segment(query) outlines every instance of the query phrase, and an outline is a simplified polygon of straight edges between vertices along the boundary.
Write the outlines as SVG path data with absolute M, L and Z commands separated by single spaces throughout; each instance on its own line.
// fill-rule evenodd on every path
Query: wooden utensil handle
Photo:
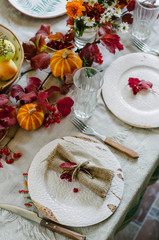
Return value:
M 131 149 L 128 148 L 119 143 L 116 142 L 109 138 L 106 138 L 104 142 L 109 145 L 124 153 L 133 158 L 137 158 L 139 157 L 137 153 Z
M 62 234 L 67 237 L 71 239 L 78 240 L 85 240 L 86 238 L 86 236 L 80 234 L 70 230 L 66 228 L 47 220 L 43 219 L 40 223 L 40 225 L 45 227 L 51 230 L 60 234 Z

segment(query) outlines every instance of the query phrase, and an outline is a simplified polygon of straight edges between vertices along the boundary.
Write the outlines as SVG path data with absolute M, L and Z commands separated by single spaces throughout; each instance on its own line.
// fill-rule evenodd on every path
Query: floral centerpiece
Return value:
M 132 15 L 122 11 L 122 9 L 127 8 L 128 11 L 132 11 L 134 7 L 134 1 L 130 0 L 106 0 L 108 1 L 102 0 L 84 0 L 86 1 L 78 0 L 68 0 L 66 7 L 67 13 L 69 17 L 67 22 L 75 32 L 75 43 L 77 47 L 82 48 L 87 43 L 92 43 L 96 39 L 98 39 L 98 31 L 100 27 L 104 26 L 108 28 L 106 33 L 111 33 L 118 29 L 122 31 L 128 31 L 128 21 L 129 23 L 133 20 L 131 19 Z M 116 21 L 123 18 L 121 17 L 125 16 L 123 21 L 117 24 Z M 100 37 L 102 34 L 100 31 L 99 33 Z
M 98 44 L 102 44 L 109 52 L 115 54 L 116 50 L 122 50 L 123 46 L 120 42 L 120 38 L 117 34 L 117 30 L 126 31 L 128 27 L 128 23 L 132 23 L 132 14 L 130 13 L 134 8 L 135 1 L 129 0 L 110 0 L 106 1 L 102 0 L 92 0 L 90 1 L 75 0 L 67 2 L 66 7 L 67 13 L 69 17 L 66 24 L 70 26 L 69 31 L 65 33 L 55 32 L 56 33 L 51 32 L 50 25 L 41 25 L 40 29 L 35 34 L 28 42 L 24 42 L 23 46 L 26 63 L 32 67 L 22 73 L 18 81 L 20 81 L 21 77 L 31 71 L 42 71 L 47 69 L 48 75 L 43 81 L 36 77 L 29 78 L 28 85 L 23 87 L 18 83 L 13 85 L 9 91 L 5 94 L 0 94 L 0 141 L 6 136 L 6 132 L 17 123 L 18 115 L 18 110 L 22 108 L 25 104 L 36 103 L 33 105 L 27 105 L 26 108 L 34 105 L 33 109 L 29 109 L 27 115 L 23 114 L 23 118 L 18 122 L 20 126 L 26 129 L 35 129 L 43 125 L 47 127 L 54 123 L 60 123 L 61 119 L 65 117 L 69 114 L 74 103 L 70 97 L 64 95 L 68 92 L 72 82 L 73 75 L 77 69 L 83 66 L 91 66 L 95 62 L 99 64 L 103 63 L 102 54 L 98 48 Z M 60 87 L 55 86 L 53 85 L 47 89 L 43 88 L 45 82 L 52 75 L 60 78 Z M 34 119 L 42 111 L 43 117 L 39 125 L 34 123 L 34 127 L 28 126 L 29 119 Z M 75 47 L 80 39 L 87 31 L 89 36 L 93 31 L 93 38 L 89 39 L 84 39 L 82 45 L 80 43 L 80 48 Z M 50 96 L 58 93 L 60 96 L 55 103 L 50 102 Z M 6 149 L 8 143 L 2 148 Z M 50 49 L 52 50 L 50 54 Z

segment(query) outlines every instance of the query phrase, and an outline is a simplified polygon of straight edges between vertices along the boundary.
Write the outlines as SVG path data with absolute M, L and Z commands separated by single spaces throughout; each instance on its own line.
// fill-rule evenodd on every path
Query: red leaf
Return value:
M 0 129 L 2 129 L 7 128 L 14 125 L 16 122 L 16 113 L 15 109 L 11 106 L 9 105 L 8 105 L 4 106 L 4 107 L 0 109 L 0 126 L 1 124 Z
M 29 86 L 31 84 L 32 85 L 36 88 L 38 88 L 41 84 L 41 80 L 39 78 L 35 77 L 30 77 L 29 80 Z
M 127 6 L 128 11 L 130 12 L 134 10 L 135 8 L 135 6 L 136 2 L 134 1 L 130 1 Z
M 100 27 L 98 32 L 99 36 L 103 36 L 107 34 L 111 34 L 112 32 L 112 25 L 109 23 L 105 25 L 104 24 L 100 25 L 102 26 Z
M 77 163 L 73 162 L 65 162 L 59 165 L 61 166 L 59 167 L 67 169 L 73 169 L 71 168 L 77 165 Z
M 37 96 L 35 92 L 33 91 L 30 92 L 25 94 L 21 96 L 20 100 L 25 102 L 26 103 L 30 103 L 36 100 L 37 98 Z
M 10 93 L 12 97 L 17 99 L 18 100 L 25 94 L 23 89 L 19 84 L 15 84 L 12 88 Z
M 70 98 L 68 97 L 64 97 L 66 98 L 60 99 L 57 103 L 57 107 L 58 111 L 62 114 L 63 117 L 66 117 L 69 113 L 70 115 L 71 109 L 72 105 L 73 107 L 74 101 Z
M 33 91 L 36 92 L 36 90 L 41 84 L 41 80 L 38 78 L 34 77 L 30 77 L 29 79 L 29 83 L 28 86 L 25 87 L 25 93 L 28 93 Z
M 41 104 L 43 109 L 45 109 L 47 107 L 48 103 L 47 104 L 46 99 L 55 91 L 60 91 L 60 88 L 59 88 L 55 86 L 51 86 L 50 88 L 45 91 L 42 91 L 38 93 L 38 98 Z
M 49 66 L 50 62 L 50 55 L 45 51 L 42 52 L 35 56 L 31 59 L 31 66 L 32 66 L 34 70 L 41 69 L 39 70 L 45 69 Z
M 44 91 L 46 92 L 48 97 L 55 91 L 60 91 L 60 88 L 56 86 L 52 86 L 48 89 Z
M 122 16 L 122 22 L 127 22 L 128 24 L 132 24 L 133 22 L 133 15 L 130 13 L 128 13 Z
M 43 24 L 43 26 L 42 24 L 40 28 L 37 32 L 36 35 L 42 34 L 41 35 L 46 37 L 46 36 L 50 35 L 51 31 L 50 33 L 50 24 Z
M 0 107 L 1 107 L 8 103 L 9 102 L 9 98 L 7 94 L 1 94 L 0 97 Z
M 83 48 L 79 54 L 80 58 L 84 61 L 84 57 L 86 59 L 87 57 L 87 66 L 91 66 L 90 65 L 92 61 L 92 60 L 97 63 L 101 64 L 103 62 L 102 57 L 102 56 L 96 43 L 87 43 L 84 48 Z
M 129 78 L 128 83 L 128 84 L 133 91 L 134 96 L 135 95 L 140 91 L 144 89 L 147 90 L 150 88 L 152 88 L 153 84 L 150 82 L 144 80 L 140 80 L 137 78 Z
M 45 109 L 47 107 L 48 103 L 47 104 L 46 100 L 48 96 L 49 95 L 45 92 L 39 92 L 38 94 L 38 98 L 40 102 L 43 109 Z
M 23 43 L 24 55 L 25 59 L 29 60 L 36 55 L 36 48 L 35 44 L 31 41 L 30 41 L 26 43 Z
M 106 47 L 109 51 L 110 52 L 114 54 L 115 54 L 115 51 L 116 47 L 119 51 L 122 50 L 123 50 L 123 45 L 118 41 L 120 41 L 120 37 L 116 34 L 107 34 L 100 39 L 102 40 L 100 40 L 102 45 Z

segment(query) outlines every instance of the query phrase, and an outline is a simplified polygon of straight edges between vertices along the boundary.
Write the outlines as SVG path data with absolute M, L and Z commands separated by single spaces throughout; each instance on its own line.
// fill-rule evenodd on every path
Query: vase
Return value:
M 88 27 L 90 28 L 86 28 L 82 34 L 79 32 L 75 30 L 75 43 L 76 47 L 80 49 L 84 47 L 87 43 L 93 43 L 97 36 L 98 32 L 98 27 Z

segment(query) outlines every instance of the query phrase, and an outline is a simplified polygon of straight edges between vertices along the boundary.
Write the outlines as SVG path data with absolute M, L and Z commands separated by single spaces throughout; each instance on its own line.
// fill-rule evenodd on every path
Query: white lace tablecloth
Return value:
M 130 208 L 137 202 L 142 192 L 147 185 L 152 174 L 159 162 L 159 128 L 153 129 L 142 129 L 133 127 L 126 124 L 119 120 L 108 110 L 101 97 L 98 100 L 98 104 L 93 116 L 89 121 L 90 126 L 96 126 L 96 130 L 100 133 L 104 134 L 137 151 L 140 156 L 138 160 L 133 160 L 127 157 L 123 154 L 113 149 L 111 149 L 119 161 L 123 170 L 125 181 L 124 193 L 120 205 L 115 213 L 108 219 L 98 224 L 89 227 L 81 228 L 69 228 L 86 235 L 88 240 L 104 240 L 113 239 L 113 234 L 121 224 Z M 65 136 L 82 135 L 71 123 L 72 113 L 67 118 L 62 120 L 60 124 L 55 124 L 46 129 L 43 127 L 33 132 L 28 132 L 20 128 L 14 139 L 10 144 L 10 148 L 17 152 L 22 152 L 23 156 L 17 161 L 11 165 L 4 164 L 4 168 L 0 168 L 0 203 L 12 204 L 21 207 L 25 208 L 24 203 L 25 201 L 23 195 L 17 192 L 23 188 L 24 177 L 22 173 L 27 172 L 35 154 L 47 143 L 57 138 Z M 36 32 L 40 28 L 41 24 L 50 24 L 53 31 L 66 32 L 66 15 L 58 18 L 46 20 L 34 19 L 23 15 L 17 11 L 5 0 L 1 0 L 0 13 L 0 23 L 12 30 L 17 36 L 21 42 L 28 41 Z M 63 240 L 68 238 L 41 227 L 37 224 L 4 210 L 0 210 L 0 240 L 50 240 Z M 104 58 L 104 63 L 100 66 L 104 71 L 112 61 L 122 55 L 134 52 L 138 52 L 137 48 L 132 45 L 128 34 L 121 36 L 125 49 L 115 55 L 111 54 L 106 50 L 102 51 Z M 147 43 L 159 49 L 159 26 L 155 25 L 153 29 L 153 33 Z M 20 83 L 25 85 L 28 76 L 22 78 Z M 24 62 L 22 70 L 28 69 L 28 66 Z M 39 72 L 40 79 L 44 76 Z

